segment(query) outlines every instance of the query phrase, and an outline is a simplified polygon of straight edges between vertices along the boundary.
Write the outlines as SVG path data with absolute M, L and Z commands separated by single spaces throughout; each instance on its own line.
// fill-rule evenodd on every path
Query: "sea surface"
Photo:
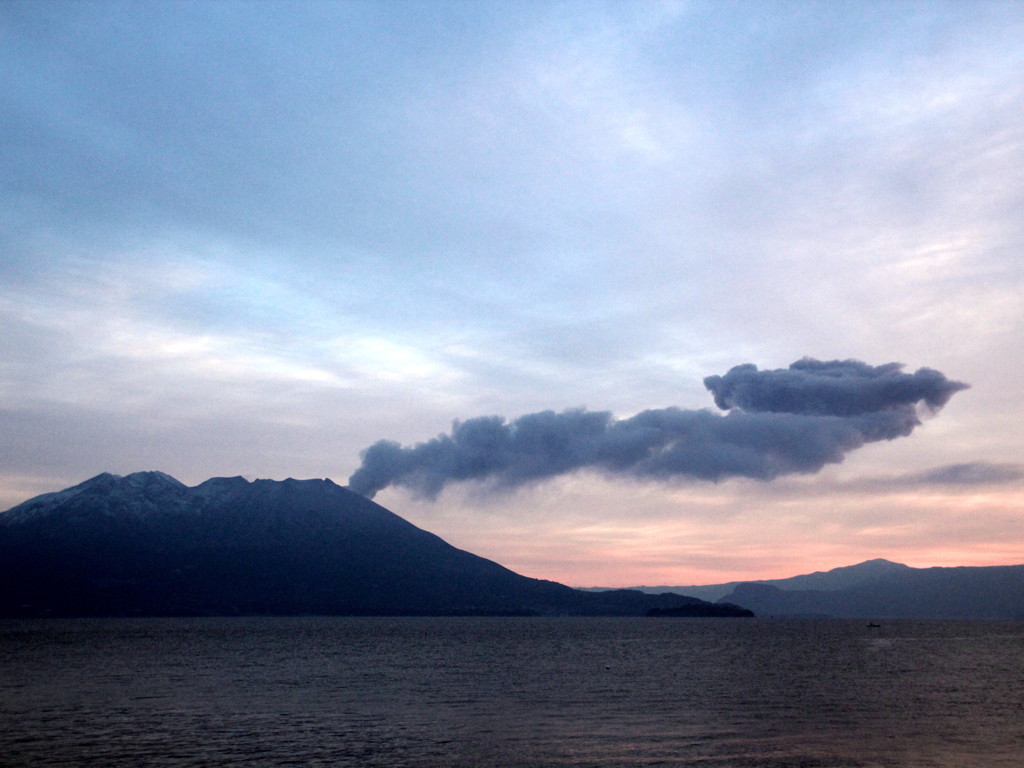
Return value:
M 306 618 L 58 619 L 0 622 L 0 766 L 335 766 L 367 768 L 477 768 L 675 766 L 758 768 L 797 767 L 992 768 L 1024 766 L 1024 623 L 887 621 L 875 629 L 863 621 L 740 619 L 507 618 Z

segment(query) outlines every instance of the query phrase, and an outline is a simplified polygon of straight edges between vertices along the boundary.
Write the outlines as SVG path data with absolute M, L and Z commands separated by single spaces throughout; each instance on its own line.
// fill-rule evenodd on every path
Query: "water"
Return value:
M 409 768 L 699 766 L 741 768 L 803 767 L 994 768 L 1024 765 L 1024 623 L 890 622 L 873 629 L 859 621 L 675 619 L 202 618 L 198 619 L 0 621 L 0 766 L 321 766 Z

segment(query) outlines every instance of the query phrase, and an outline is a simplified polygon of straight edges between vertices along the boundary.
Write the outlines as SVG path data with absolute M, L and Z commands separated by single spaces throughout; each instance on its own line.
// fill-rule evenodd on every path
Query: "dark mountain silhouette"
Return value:
M 919 569 L 906 567 L 840 589 L 787 589 L 765 583 L 747 583 L 739 585 L 722 599 L 729 602 L 740 601 L 761 616 L 822 615 L 847 618 L 993 619 L 1024 620 L 1024 565 L 1007 566 L 934 568 Z
M 852 586 L 896 573 L 912 570 L 906 565 L 879 558 L 870 560 L 854 565 L 835 568 L 824 572 L 820 571 L 786 578 L 741 582 L 737 581 L 719 584 L 683 586 L 639 586 L 630 588 L 652 594 L 671 592 L 688 595 L 712 602 L 720 600 L 731 593 L 742 584 L 760 584 L 774 586 L 782 590 L 792 590 L 807 589 L 832 591 Z
M 1024 565 L 920 569 L 883 559 L 873 559 L 854 565 L 779 579 L 692 586 L 635 587 L 631 589 L 654 594 L 673 592 L 708 600 L 743 605 L 761 616 L 827 616 L 849 618 L 1017 619 L 1024 619 Z
M 741 615 L 741 610 L 674 594 L 652 595 L 626 589 L 591 594 L 553 582 L 524 577 L 486 559 L 458 549 L 365 498 L 327 480 L 246 481 L 242 478 L 214 478 L 192 488 L 161 472 L 141 472 L 122 477 L 105 473 L 64 491 L 38 496 L 0 515 L 0 616 L 51 615 L 70 616 L 292 614 L 347 615 L 644 615 L 652 609 L 684 609 L 692 615 Z

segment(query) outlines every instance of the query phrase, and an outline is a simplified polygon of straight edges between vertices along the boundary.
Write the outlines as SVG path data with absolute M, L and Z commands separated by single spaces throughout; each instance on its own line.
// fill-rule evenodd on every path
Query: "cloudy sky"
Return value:
M 0 13 L 0 509 L 106 472 L 160 469 L 191 485 L 213 476 L 330 478 L 345 484 L 366 459 L 421 457 L 488 426 L 491 439 L 529 448 L 527 426 L 586 420 L 602 437 L 552 472 L 509 459 L 448 472 L 410 465 L 374 484 L 375 500 L 452 543 L 530 575 L 577 585 L 689 584 L 784 576 L 884 557 L 919 566 L 1023 563 L 1024 546 L 1024 2 L 195 2 L 6 0 Z M 900 386 L 938 381 L 944 408 L 929 407 L 924 394 L 835 412 L 801 404 L 802 359 L 864 362 L 822 370 L 870 372 Z M 737 373 L 800 386 L 784 411 L 706 388 Z M 686 424 L 642 447 L 644 462 L 610 457 L 608 439 L 668 417 Z M 760 451 L 749 470 L 695 470 L 726 443 L 731 462 L 754 424 Z M 900 417 L 902 427 L 871 432 L 866 422 Z M 822 448 L 819 427 L 827 422 L 840 441 Z M 665 470 L 683 441 L 691 456 Z M 801 439 L 777 432 L 800 419 Z

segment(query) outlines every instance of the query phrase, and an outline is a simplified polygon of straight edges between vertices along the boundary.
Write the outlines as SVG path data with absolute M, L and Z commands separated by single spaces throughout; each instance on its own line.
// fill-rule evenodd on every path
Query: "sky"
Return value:
M 0 19 L 0 510 L 105 472 L 163 471 L 192 486 L 212 476 L 334 478 L 456 545 L 524 574 L 579 586 L 682 585 L 789 576 L 883 557 L 918 567 L 1024 564 L 1024 2 L 597 2 L 241 2 L 4 0 Z

